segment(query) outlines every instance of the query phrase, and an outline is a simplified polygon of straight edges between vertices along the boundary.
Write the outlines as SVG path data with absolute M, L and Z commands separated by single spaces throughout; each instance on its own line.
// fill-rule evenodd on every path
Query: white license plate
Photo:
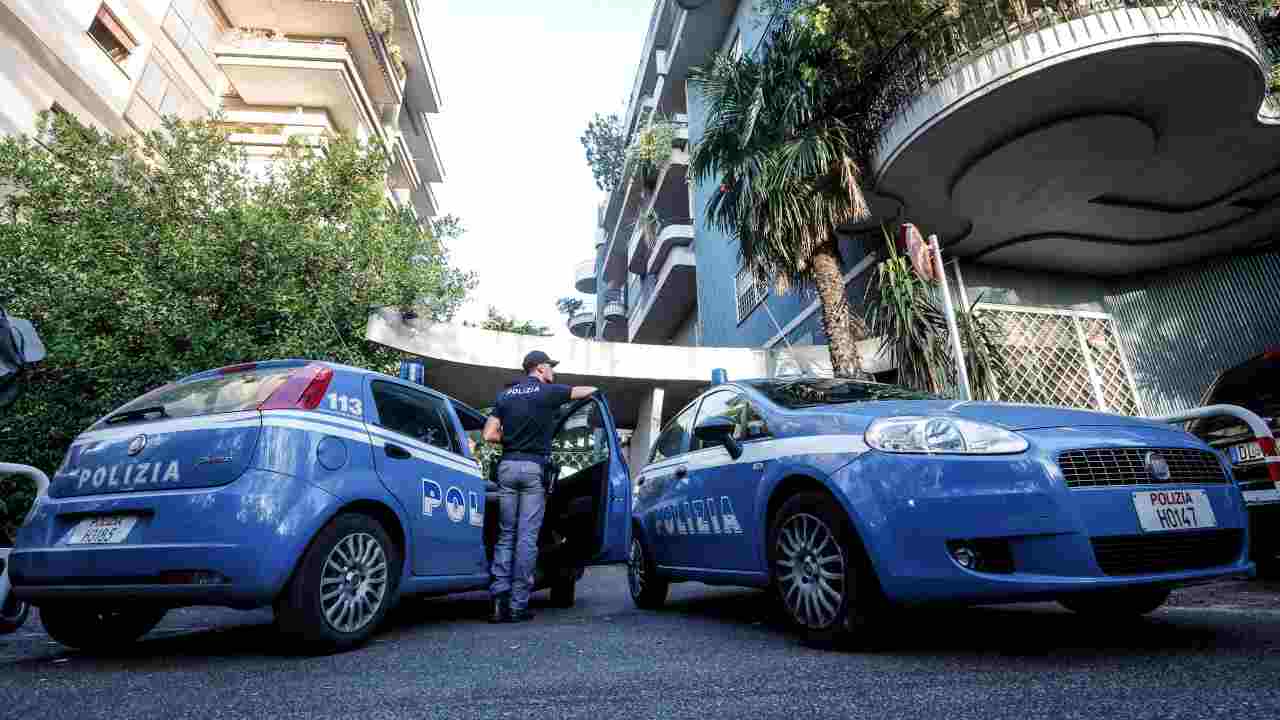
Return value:
M 1142 529 L 1148 532 L 1155 532 L 1188 529 L 1217 527 L 1216 520 L 1209 499 L 1203 490 L 1160 490 L 1134 493 L 1133 500 Z
M 1234 464 L 1241 464 L 1263 459 L 1263 453 L 1259 442 L 1248 442 L 1242 444 L 1231 446 L 1230 451 L 1231 459 Z
M 138 520 L 137 516 L 101 516 L 84 519 L 71 529 L 67 537 L 67 544 L 116 544 L 124 541 Z

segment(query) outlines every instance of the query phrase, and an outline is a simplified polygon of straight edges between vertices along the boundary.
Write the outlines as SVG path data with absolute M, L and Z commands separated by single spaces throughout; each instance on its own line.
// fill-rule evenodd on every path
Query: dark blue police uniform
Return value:
M 491 594 L 496 599 L 510 594 L 510 610 L 513 614 L 525 611 L 532 586 L 537 556 L 537 543 L 545 508 L 545 489 L 543 485 L 543 470 L 550 459 L 552 436 L 559 407 L 571 399 L 571 386 L 543 383 L 532 375 L 499 393 L 492 413 L 502 424 L 503 452 L 498 466 L 499 506 L 499 538 L 494 551 Z

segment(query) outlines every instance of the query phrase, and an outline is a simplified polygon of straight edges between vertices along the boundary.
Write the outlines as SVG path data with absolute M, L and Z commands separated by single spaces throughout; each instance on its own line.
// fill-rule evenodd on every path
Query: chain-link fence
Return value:
M 1128 367 L 1114 331 L 1111 318 L 1099 313 L 1018 308 L 983 304 L 978 307 L 990 314 L 1002 331 L 1000 341 L 1004 351 L 1007 369 L 999 379 L 999 396 L 1002 401 L 1031 403 L 1099 410 L 1131 415 L 1142 414 Z

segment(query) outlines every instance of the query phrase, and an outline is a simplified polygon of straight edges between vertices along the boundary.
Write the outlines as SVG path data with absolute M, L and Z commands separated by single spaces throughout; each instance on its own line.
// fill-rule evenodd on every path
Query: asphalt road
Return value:
M 1170 606 L 1139 622 L 1090 622 L 1047 604 L 908 613 L 894 618 L 899 642 L 873 653 L 825 652 L 804 647 L 792 633 L 773 623 L 761 592 L 687 584 L 674 587 L 667 610 L 636 611 L 627 596 L 622 568 L 589 570 L 574 610 L 547 609 L 543 595 L 535 596 L 535 622 L 494 627 L 484 622 L 485 598 L 477 594 L 405 601 L 373 644 L 348 654 L 315 658 L 292 656 L 270 629 L 270 613 L 201 609 L 175 611 L 145 640 L 110 657 L 89 657 L 51 643 L 34 618 L 20 633 L 0 638 L 0 718 L 471 718 L 773 718 L 845 717 L 946 719 L 1280 717 L 1280 584 L 1232 583 L 1178 592 Z

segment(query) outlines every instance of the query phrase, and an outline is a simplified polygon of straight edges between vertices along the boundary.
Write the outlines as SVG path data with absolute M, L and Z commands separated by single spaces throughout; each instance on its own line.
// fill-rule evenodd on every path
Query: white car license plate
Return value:
M 1257 441 L 1235 445 L 1230 447 L 1230 451 L 1231 459 L 1234 464 L 1241 464 L 1263 459 L 1263 453 L 1260 445 Z
M 1134 503 L 1142 529 L 1148 532 L 1157 532 L 1175 530 L 1217 527 L 1216 520 L 1209 499 L 1203 490 L 1161 490 L 1155 491 L 1135 492 L 1133 496 Z
M 92 517 L 81 520 L 69 533 L 67 537 L 67 544 L 114 544 L 123 542 L 138 520 L 137 516 L 128 516 L 119 515 Z

